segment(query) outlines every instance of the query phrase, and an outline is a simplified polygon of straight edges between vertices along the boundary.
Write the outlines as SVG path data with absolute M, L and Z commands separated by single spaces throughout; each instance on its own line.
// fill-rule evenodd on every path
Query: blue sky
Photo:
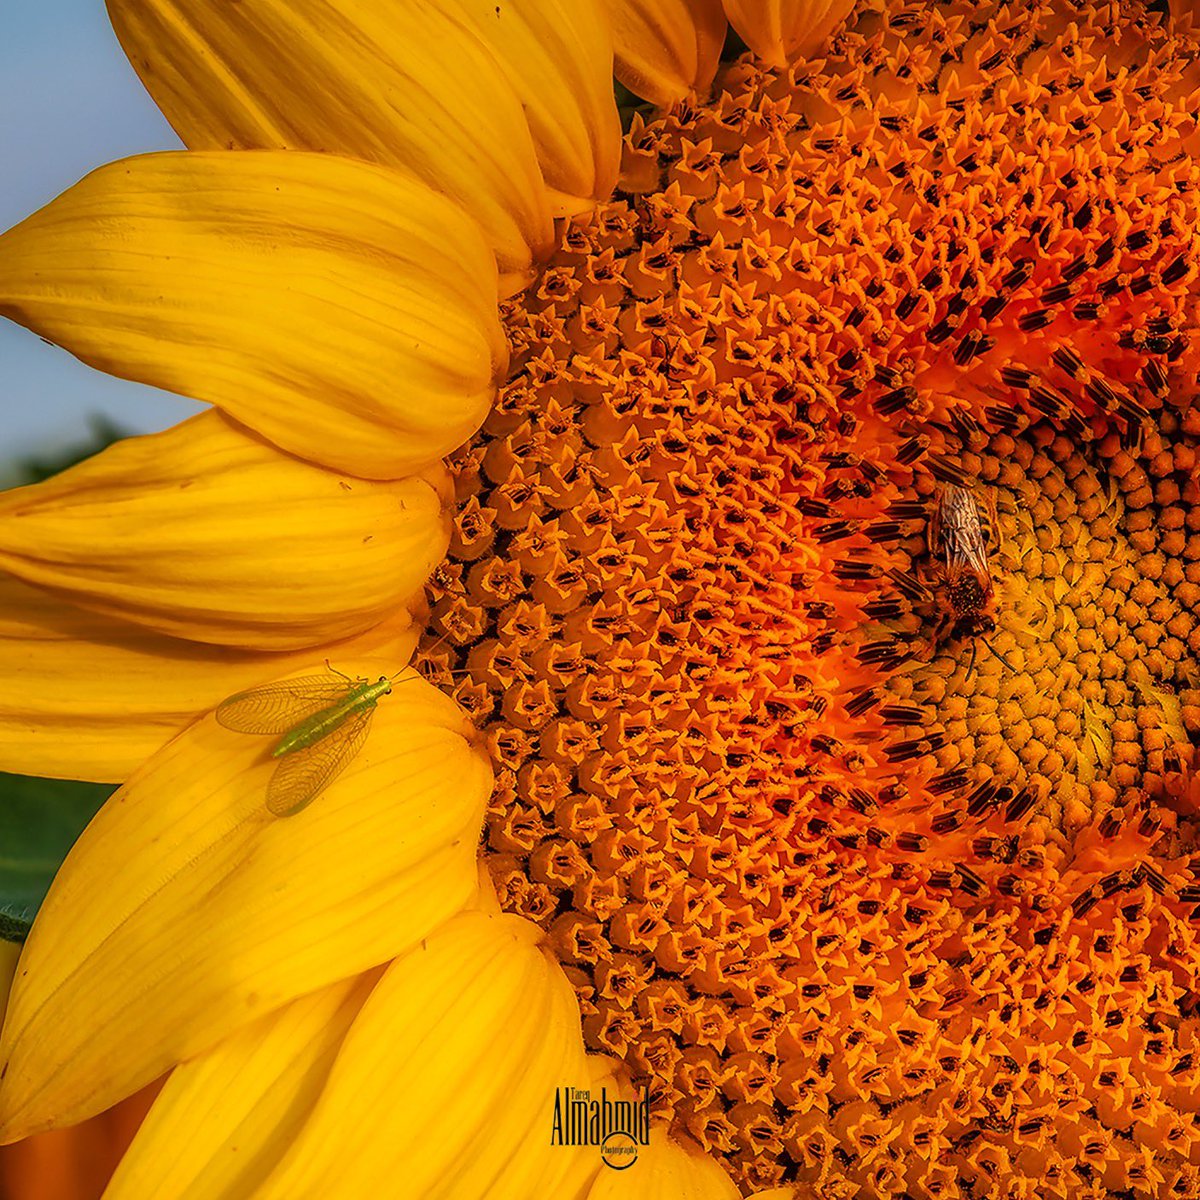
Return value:
M 0 9 L 0 228 L 7 228 L 54 197 L 93 168 L 117 157 L 180 145 L 127 62 L 109 26 L 103 0 L 5 0 Z M 49 450 L 87 439 L 89 414 L 106 414 L 136 432 L 166 427 L 197 409 L 192 402 L 97 372 L 0 317 L 0 479 L 15 456 Z

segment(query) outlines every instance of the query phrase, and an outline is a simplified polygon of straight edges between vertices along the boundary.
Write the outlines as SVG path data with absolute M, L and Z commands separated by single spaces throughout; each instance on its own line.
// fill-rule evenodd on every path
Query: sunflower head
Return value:
M 499 777 L 487 824 L 488 857 L 506 906 L 542 924 L 580 993 L 587 1040 L 651 1082 L 659 1115 L 731 1163 L 746 1185 L 846 1183 L 859 1194 L 944 1194 L 951 1175 L 973 1195 L 991 1178 L 1052 1178 L 1062 1194 L 1147 1170 L 1122 1154 L 1097 1058 L 1120 1056 L 1132 1032 L 1179 1056 L 1191 1034 L 1161 1014 L 1196 952 L 1184 930 L 1190 874 L 1192 737 L 1200 722 L 1190 529 L 1196 430 L 1188 324 L 1195 228 L 1191 161 L 1149 149 L 1166 129 L 1184 138 L 1183 85 L 1196 53 L 1150 17 L 1090 9 L 1073 20 L 1049 3 L 1027 12 L 951 4 L 864 15 L 820 64 L 776 71 L 746 58 L 723 67 L 710 102 L 688 99 L 654 121 L 634 118 L 615 200 L 568 225 L 539 283 L 504 311 L 514 370 L 476 444 L 454 460 L 461 506 L 449 562 L 433 576 L 434 656 L 469 675 L 455 694 L 486 730 Z M 947 571 L 936 515 L 947 488 L 965 489 L 979 512 L 976 569 Z M 1079 1156 L 1062 1105 L 1104 1132 L 1103 1173 Z M 1153 1072 L 1122 1059 L 1132 1087 L 1149 1097 Z M 1179 1091 L 1145 1102 L 1171 1128 Z M 1169 1152 L 1153 1170 L 1179 1180 L 1188 1168 Z
M 86 1116 L 169 1069 L 171 1077 L 114 1185 L 117 1197 L 196 1180 L 260 1199 L 369 1194 L 404 1180 L 419 1194 L 608 1196 L 624 1184 L 545 1139 L 556 1088 L 647 1084 L 658 1136 L 640 1168 L 644 1190 L 720 1197 L 761 1188 L 842 1197 L 1197 1195 L 1197 991 L 1200 506 L 1196 344 L 1199 44 L 1140 4 L 864 4 L 831 42 L 850 5 L 799 0 L 584 4 L 404 3 L 411 29 L 365 5 L 109 0 L 119 35 L 190 150 L 107 167 L 0 239 L 0 307 L 107 370 L 194 393 L 222 410 L 0 504 L 0 555 L 21 653 L 73 663 L 107 706 L 9 698 L 45 760 L 71 730 L 90 772 L 127 781 L 73 851 L 32 935 L 0 1043 L 0 1122 L 9 1136 Z M 323 658 L 375 693 L 329 697 L 257 748 L 219 718 Z M 355 750 L 293 810 L 272 810 L 269 773 L 314 745 Z M 618 144 L 609 48 L 621 79 L 653 100 Z M 385 692 L 425 624 L 423 667 L 458 703 L 420 681 Z M 79 532 L 81 511 L 128 534 L 103 552 Z M 720 61 L 727 12 L 750 49 Z M 178 1130 L 194 1111 L 212 1115 L 178 1156 Z M 299 519 L 247 519 L 246 496 Z M 486 805 L 482 887 L 474 855 Z

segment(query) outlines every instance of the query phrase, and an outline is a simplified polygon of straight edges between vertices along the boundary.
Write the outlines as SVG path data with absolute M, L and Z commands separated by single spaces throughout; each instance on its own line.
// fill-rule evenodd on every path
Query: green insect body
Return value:
M 347 676 L 332 670 L 328 675 L 292 679 L 239 693 L 224 701 L 216 710 L 216 720 L 224 727 L 240 733 L 280 735 L 271 755 L 279 761 L 268 785 L 267 809 L 278 817 L 290 816 L 304 808 L 338 776 L 364 745 L 378 701 L 392 691 L 393 682 L 385 675 L 374 681 Z
M 344 699 L 304 719 L 281 738 L 272 753 L 275 758 L 304 749 L 331 735 L 345 724 L 354 714 L 373 709 L 381 697 L 391 692 L 391 681 L 384 677 L 374 682 L 358 681 L 350 689 Z

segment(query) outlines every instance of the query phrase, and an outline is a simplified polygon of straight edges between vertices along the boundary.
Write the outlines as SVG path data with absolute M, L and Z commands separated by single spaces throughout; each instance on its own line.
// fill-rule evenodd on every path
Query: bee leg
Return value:
M 928 555 L 931 560 L 937 559 L 941 541 L 941 502 L 935 501 L 932 506 L 927 522 L 926 533 L 926 542 Z
M 971 649 L 969 663 L 967 673 L 964 682 L 970 679 L 975 667 L 977 648 L 977 641 L 972 637 L 971 644 Z
M 994 490 L 988 490 L 985 496 L 985 506 L 987 511 L 988 525 L 988 535 L 989 551 L 999 551 L 1002 541 L 1002 537 L 999 526 L 997 505 Z
M 1011 671 L 1015 673 L 1016 670 L 1006 657 L 997 650 L 990 641 L 986 643 L 990 652 L 994 655 Z
M 939 613 L 935 619 L 931 635 L 928 640 L 928 656 L 921 659 L 928 664 L 934 662 L 942 651 L 947 631 L 951 625 L 952 617 L 945 613 Z

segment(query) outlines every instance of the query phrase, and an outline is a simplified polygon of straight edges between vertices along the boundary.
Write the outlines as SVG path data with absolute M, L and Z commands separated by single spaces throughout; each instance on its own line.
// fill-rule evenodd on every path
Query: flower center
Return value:
M 1037 7 L 1019 17 L 956 3 L 868 18 L 816 75 L 778 75 L 735 64 L 712 106 L 684 106 L 629 135 L 624 195 L 570 226 L 538 286 L 506 312 L 516 368 L 483 432 L 456 465 L 462 504 L 451 558 L 435 576 L 430 643 L 469 676 L 455 694 L 487 730 L 499 777 L 485 840 L 505 905 L 541 923 L 580 994 L 586 1040 L 651 1081 L 658 1111 L 726 1160 L 748 1187 L 788 1181 L 845 1186 L 847 1195 L 985 1195 L 993 1178 L 1027 1178 L 1053 1196 L 1127 1187 L 1188 1167 L 1196 1084 L 1187 983 L 1200 963 L 1191 930 L 1192 736 L 1200 726 L 1195 605 L 1200 593 L 1200 496 L 1194 477 L 1200 420 L 1184 323 L 1194 275 L 1195 182 L 1169 70 L 1138 66 L 1154 27 L 1128 26 L 1106 64 L 1081 31 Z M 1150 1164 L 1132 1149 L 1139 1121 L 1168 1147 Z M 1117 37 L 1090 9 L 1094 38 Z
M 902 570 L 890 569 L 900 589 L 865 606 L 885 638 L 902 639 L 914 655 L 877 692 L 884 721 L 907 738 L 885 752 L 892 760 L 919 759 L 928 747 L 909 743 L 934 733 L 941 743 L 929 757 L 928 791 L 938 797 L 955 796 L 934 819 L 941 833 L 960 828 L 999 807 L 1031 816 L 1030 829 L 1063 846 L 1111 810 L 1132 813 L 1180 789 L 1182 768 L 1190 759 L 1189 732 L 1200 728 L 1200 674 L 1191 655 L 1200 638 L 1194 611 L 1200 588 L 1199 538 L 1188 552 L 1187 520 L 1197 488 L 1190 478 L 1196 438 L 1179 431 L 1178 415 L 1164 414 L 1175 448 L 1138 461 L 1113 436 L 1096 443 L 1067 438 L 1043 420 L 1014 439 L 1008 432 L 978 439 L 980 452 L 960 456 L 974 468 L 978 494 L 996 505 L 995 534 L 981 521 L 996 610 L 995 633 L 944 635 L 956 609 L 954 587 L 979 590 L 974 574 L 949 585 L 939 562 L 931 569 L 927 532 L 938 508 L 937 481 L 928 480 L 926 536 L 897 543 Z

